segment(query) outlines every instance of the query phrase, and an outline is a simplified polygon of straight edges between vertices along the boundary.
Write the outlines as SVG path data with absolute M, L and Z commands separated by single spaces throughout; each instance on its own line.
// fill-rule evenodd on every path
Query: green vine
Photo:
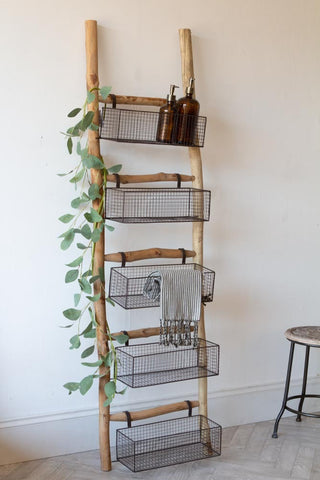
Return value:
M 76 212 L 63 214 L 59 219 L 63 224 L 69 224 L 69 228 L 58 237 L 62 239 L 60 249 L 67 250 L 77 239 L 76 246 L 81 254 L 65 266 L 71 268 L 66 272 L 65 279 L 66 284 L 77 282 L 79 289 L 74 295 L 74 306 L 63 311 L 63 316 L 73 323 L 61 327 L 68 328 L 76 327 L 77 333 L 70 338 L 70 350 L 76 350 L 80 348 L 82 339 L 94 339 L 93 344 L 83 350 L 81 354 L 81 360 L 85 359 L 93 354 L 97 348 L 96 341 L 96 331 L 101 328 L 97 322 L 93 305 L 103 296 L 110 305 L 115 305 L 102 289 L 104 284 L 104 268 L 99 268 L 98 275 L 92 275 L 95 271 L 94 258 L 95 247 L 104 229 L 112 232 L 115 228 L 106 224 L 103 217 L 105 197 L 104 193 L 107 183 L 107 174 L 118 173 L 121 169 L 122 165 L 115 165 L 107 169 L 101 159 L 89 153 L 88 146 L 88 130 L 98 131 L 98 127 L 93 121 L 95 110 L 88 110 L 88 106 L 95 100 L 95 90 L 105 100 L 109 94 L 112 87 L 92 88 L 88 93 L 83 107 L 75 108 L 69 112 L 68 117 L 73 118 L 82 114 L 81 120 L 64 133 L 67 140 L 67 149 L 70 155 L 76 153 L 78 160 L 76 165 L 69 173 L 57 174 L 61 176 L 73 175 L 68 181 L 75 186 L 78 196 L 71 201 L 71 206 Z M 80 382 L 69 382 L 63 385 L 70 393 L 79 390 L 82 395 L 86 394 L 93 384 L 95 378 L 110 375 L 110 379 L 105 385 L 106 399 L 103 406 L 110 405 L 116 394 L 124 394 L 125 390 L 117 391 L 117 373 L 118 365 L 116 351 L 113 340 L 123 345 L 127 340 L 127 335 L 112 336 L 107 324 L 107 331 L 102 332 L 106 337 L 106 341 L 110 341 L 110 350 L 105 357 L 100 355 L 98 360 L 94 362 L 81 361 L 82 366 L 94 368 L 93 373 L 84 377 Z M 101 170 L 103 179 L 102 186 L 91 182 L 90 168 Z M 93 285 L 98 280 L 100 285 L 100 292 L 94 294 Z M 106 372 L 99 376 L 99 367 L 105 365 Z M 99 200 L 98 209 L 91 208 L 92 202 Z M 84 329 L 82 324 L 87 316 L 87 323 Z

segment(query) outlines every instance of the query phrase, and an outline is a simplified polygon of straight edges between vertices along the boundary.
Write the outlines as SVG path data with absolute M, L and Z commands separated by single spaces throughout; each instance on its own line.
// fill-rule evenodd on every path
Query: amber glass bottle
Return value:
M 167 103 L 159 109 L 159 118 L 158 122 L 156 138 L 157 142 L 168 143 L 172 143 L 175 117 L 176 109 L 176 97 L 174 93 L 175 88 L 180 88 L 175 85 L 170 85 L 170 93 L 167 97 Z
M 194 78 L 190 78 L 189 85 L 186 89 L 186 93 L 184 98 L 179 99 L 176 103 L 176 125 L 174 138 L 174 142 L 183 145 L 192 146 L 194 142 L 195 131 L 197 123 L 197 118 L 200 109 L 200 105 L 198 101 L 192 98 L 194 90 Z

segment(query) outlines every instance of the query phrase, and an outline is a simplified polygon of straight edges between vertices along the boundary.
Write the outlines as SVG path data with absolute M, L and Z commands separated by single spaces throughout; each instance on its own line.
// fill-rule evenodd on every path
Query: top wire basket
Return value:
M 175 145 L 197 147 L 203 147 L 206 127 L 206 117 L 191 115 L 180 115 L 176 114 L 169 118 L 170 114 L 157 112 L 112 108 L 103 107 L 100 111 L 100 130 L 99 134 L 100 138 L 114 141 L 134 143 Z M 163 128 L 163 124 L 167 125 L 171 123 L 169 135 Z

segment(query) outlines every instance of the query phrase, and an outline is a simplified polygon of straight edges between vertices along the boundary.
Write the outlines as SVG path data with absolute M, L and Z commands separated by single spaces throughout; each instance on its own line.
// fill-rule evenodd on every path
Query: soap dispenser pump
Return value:
M 186 89 L 185 97 L 183 97 L 176 102 L 177 124 L 176 143 L 186 145 L 192 146 L 194 142 L 194 136 L 197 123 L 197 118 L 200 109 L 200 105 L 198 101 L 193 98 L 194 88 L 194 81 L 195 79 L 191 77 L 189 80 L 189 84 Z
M 180 88 L 175 85 L 170 85 L 170 92 L 167 96 L 167 103 L 160 108 L 159 113 L 159 118 L 158 122 L 156 138 L 157 142 L 166 143 L 172 143 L 172 138 L 173 134 L 174 124 L 176 109 L 176 103 L 175 88 Z

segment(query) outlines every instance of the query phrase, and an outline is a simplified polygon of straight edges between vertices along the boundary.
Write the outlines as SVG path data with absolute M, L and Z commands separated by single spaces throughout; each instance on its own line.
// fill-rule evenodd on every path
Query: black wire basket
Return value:
M 218 456 L 221 454 L 221 442 L 222 430 L 221 426 L 204 416 L 200 415 L 184 417 L 125 428 L 117 429 L 116 440 L 116 450 L 117 460 L 129 469 L 134 472 L 152 469 Z
M 118 367 L 117 379 L 132 388 L 138 388 L 204 377 L 215 376 L 219 374 L 219 345 L 199 338 L 197 347 L 189 346 L 182 346 L 176 347 L 172 345 L 165 346 L 158 343 L 151 343 L 137 344 L 117 347 Z
M 116 187 L 107 187 L 105 193 L 105 218 L 122 223 L 156 223 L 179 222 L 199 222 L 208 221 L 210 217 L 210 209 L 211 191 L 185 187 L 175 188 L 146 188 L 126 187 L 122 188 Z
M 103 107 L 100 112 L 100 130 L 99 134 L 100 138 L 120 142 L 171 145 L 175 145 L 197 147 L 203 147 L 206 127 L 206 117 L 191 115 L 172 115 L 158 112 L 111 108 Z
M 113 267 L 110 270 L 109 293 L 109 298 L 122 307 L 126 309 L 148 308 L 153 307 L 159 307 L 160 303 L 160 298 L 150 298 L 144 294 L 144 291 L 148 277 L 155 272 L 161 272 L 162 270 L 179 269 L 201 270 L 202 274 L 202 302 L 207 303 L 213 300 L 215 273 L 214 271 L 195 263 L 187 263 L 185 264 L 171 264 Z

